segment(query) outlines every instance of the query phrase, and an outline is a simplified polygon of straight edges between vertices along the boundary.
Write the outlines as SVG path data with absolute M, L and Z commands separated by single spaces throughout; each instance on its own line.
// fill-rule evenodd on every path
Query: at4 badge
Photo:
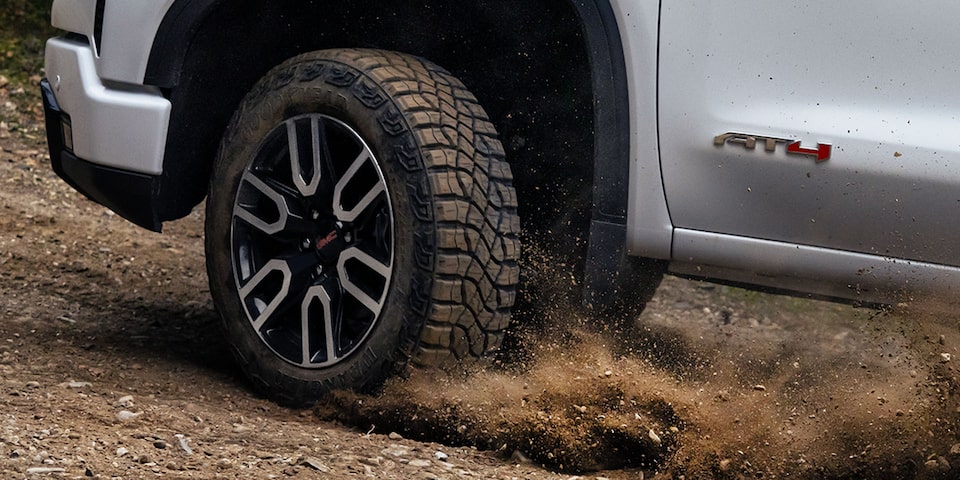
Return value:
M 823 162 L 829 160 L 832 152 L 832 145 L 827 143 L 817 143 L 816 148 L 804 148 L 799 140 L 770 137 L 760 135 L 732 132 L 728 132 L 714 137 L 714 144 L 717 146 L 722 146 L 726 144 L 739 144 L 750 150 L 754 150 L 758 142 L 764 144 L 764 147 L 767 152 L 775 152 L 777 144 L 786 144 L 786 154 L 811 156 L 815 158 L 817 163 Z

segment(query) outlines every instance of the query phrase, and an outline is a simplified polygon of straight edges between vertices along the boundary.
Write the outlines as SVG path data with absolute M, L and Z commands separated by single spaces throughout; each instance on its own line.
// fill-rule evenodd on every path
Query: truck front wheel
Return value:
M 335 388 L 373 389 L 408 362 L 435 367 L 484 356 L 499 347 L 516 296 L 519 220 L 511 173 L 495 130 L 473 95 L 452 75 L 428 61 L 399 53 L 371 50 L 327 50 L 300 55 L 271 70 L 244 99 L 223 136 L 211 183 L 206 214 L 207 266 L 213 298 L 223 320 L 225 334 L 247 375 L 267 394 L 286 403 L 304 404 Z

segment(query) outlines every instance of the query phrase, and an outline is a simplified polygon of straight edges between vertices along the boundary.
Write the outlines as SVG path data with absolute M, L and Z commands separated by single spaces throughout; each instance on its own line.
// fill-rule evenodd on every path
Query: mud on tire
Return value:
M 492 124 L 474 96 L 453 75 L 425 60 L 392 52 L 369 50 L 331 50 L 308 53 L 291 59 L 269 72 L 244 99 L 223 137 L 210 188 L 206 217 L 207 267 L 213 296 L 223 321 L 225 334 L 245 372 L 263 392 L 285 403 L 303 404 L 334 388 L 372 389 L 409 362 L 425 366 L 443 366 L 484 356 L 499 347 L 516 297 L 519 219 L 511 172 Z

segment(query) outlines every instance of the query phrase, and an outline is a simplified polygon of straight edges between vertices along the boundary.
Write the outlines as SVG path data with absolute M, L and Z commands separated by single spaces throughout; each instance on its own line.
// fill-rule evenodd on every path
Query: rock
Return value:
M 446 461 L 449 457 L 447 454 L 441 451 L 437 451 L 433 454 L 435 458 L 441 461 Z
M 946 363 L 951 361 L 952 355 L 949 353 L 941 353 L 940 355 L 940 359 L 941 363 Z
M 409 455 L 411 451 L 407 447 L 399 445 L 395 445 L 381 451 L 382 454 L 394 457 L 405 457 Z
M 946 340 L 945 335 L 941 335 L 943 334 L 939 335 L 938 343 L 941 345 L 945 345 L 946 344 Z
M 663 444 L 661 438 L 657 435 L 653 429 L 649 429 L 648 436 L 654 444 L 659 445 Z
M 948 461 L 944 457 L 940 456 L 933 456 L 923 464 L 928 470 L 936 472 L 945 472 L 950 470 L 950 465 Z
M 4 88 L 9 85 L 9 80 L 6 76 L 0 75 L 0 88 Z
M 117 400 L 114 405 L 116 406 L 129 408 L 134 406 L 134 399 L 132 395 L 124 396 Z
M 70 382 L 62 383 L 61 386 L 72 389 L 77 389 L 89 387 L 93 385 L 89 382 L 71 381 Z
M 175 435 L 181 447 L 188 455 L 192 455 L 193 453 L 192 449 L 190 448 L 184 435 L 180 434 Z
M 731 465 L 731 460 L 729 459 L 722 459 L 719 463 L 719 470 L 724 473 L 729 472 Z
M 26 470 L 26 474 L 50 474 L 61 473 L 65 472 L 65 468 L 55 467 L 31 467 Z
M 951 446 L 949 453 L 954 456 L 960 456 L 960 443 L 956 443 Z
M 511 455 L 510 460 L 512 462 L 520 464 L 531 464 L 532 460 L 525 454 L 519 450 L 515 450 Z
M 29 389 L 36 389 L 41 387 L 40 383 L 36 381 L 28 381 L 24 386 L 24 388 Z
M 433 464 L 428 460 L 416 459 L 409 461 L 408 465 L 414 467 L 419 468 L 423 468 L 431 466 Z
M 333 471 L 329 467 L 324 464 L 317 458 L 308 456 L 301 459 L 300 464 L 307 466 L 323 473 L 330 473 Z
M 403 439 L 402 435 L 399 434 L 395 432 L 391 432 L 388 434 L 388 438 L 391 440 L 399 440 Z
M 154 447 L 158 449 L 165 449 L 167 445 L 165 441 L 161 440 L 156 440 L 153 444 Z
M 127 410 L 122 410 L 116 414 L 116 418 L 122 422 L 127 422 L 132 421 L 136 419 L 143 414 L 142 412 L 134 413 Z
M 757 391 L 766 391 L 766 387 L 765 386 L 761 384 L 758 384 L 754 386 L 753 389 Z
M 116 456 L 118 457 L 122 457 L 129 453 L 128 449 L 124 447 L 119 447 L 116 451 Z

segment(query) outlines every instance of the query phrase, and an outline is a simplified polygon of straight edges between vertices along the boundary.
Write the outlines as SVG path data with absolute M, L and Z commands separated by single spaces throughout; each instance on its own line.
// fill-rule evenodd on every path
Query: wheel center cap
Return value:
M 339 237 L 339 232 L 335 229 L 333 229 L 325 236 L 318 238 L 315 243 L 315 247 L 317 251 L 323 251 L 327 247 L 336 241 Z
M 335 226 L 331 226 L 324 235 L 324 232 L 317 236 L 314 242 L 314 248 L 322 263 L 327 264 L 332 264 L 338 260 L 340 254 L 346 246 L 346 243 L 342 232 Z

